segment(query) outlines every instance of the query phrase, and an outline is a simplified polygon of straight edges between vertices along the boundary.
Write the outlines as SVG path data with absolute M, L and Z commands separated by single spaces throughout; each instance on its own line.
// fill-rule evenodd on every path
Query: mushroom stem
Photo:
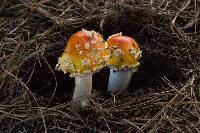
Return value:
M 123 90 L 128 88 L 128 87 L 130 83 L 131 77 L 133 73 L 133 71 L 131 70 L 115 70 L 111 68 L 110 71 L 109 79 L 108 88 L 107 90 L 110 92 L 115 92 Z
M 75 79 L 75 87 L 73 96 L 73 100 L 76 101 L 78 100 L 82 106 L 87 106 L 89 102 L 88 97 L 90 94 L 91 96 L 92 86 L 92 74 L 87 74 L 83 76 L 76 76 Z

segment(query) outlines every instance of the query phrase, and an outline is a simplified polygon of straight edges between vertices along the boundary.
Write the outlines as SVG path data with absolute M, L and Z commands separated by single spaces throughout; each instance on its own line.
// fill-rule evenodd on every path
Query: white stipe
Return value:
M 88 96 L 91 95 L 92 87 L 92 74 L 87 74 L 83 76 L 76 76 L 75 79 L 75 85 L 73 97 L 73 100 L 78 102 L 80 102 L 76 104 L 83 106 L 87 106 L 87 104 L 89 104 Z
M 133 73 L 133 71 L 129 70 L 120 70 L 122 71 L 113 70 L 111 67 L 110 72 L 108 86 L 108 87 L 107 91 L 111 92 L 115 92 L 123 90 L 128 88 L 131 78 L 131 77 Z

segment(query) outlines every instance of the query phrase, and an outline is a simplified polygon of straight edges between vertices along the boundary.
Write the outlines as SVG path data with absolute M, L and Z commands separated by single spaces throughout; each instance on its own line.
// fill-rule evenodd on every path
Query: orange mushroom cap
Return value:
M 115 34 L 111 36 L 107 39 L 107 43 L 109 48 L 110 53 L 110 57 L 107 64 L 111 67 L 118 70 L 129 69 L 134 69 L 138 66 L 140 65 L 139 60 L 141 56 L 141 52 L 142 53 L 137 42 L 132 38 L 127 36 L 122 36 L 120 32 L 119 34 Z
M 95 72 L 105 66 L 106 59 L 107 61 L 108 59 L 108 50 L 106 50 L 107 46 L 105 42 L 104 44 L 103 38 L 100 34 L 92 30 L 92 31 L 83 30 L 73 34 L 70 38 L 64 51 L 62 55 L 59 59 L 57 64 L 56 67 L 57 70 L 61 70 L 65 73 L 69 72 L 71 77 L 78 76 Z

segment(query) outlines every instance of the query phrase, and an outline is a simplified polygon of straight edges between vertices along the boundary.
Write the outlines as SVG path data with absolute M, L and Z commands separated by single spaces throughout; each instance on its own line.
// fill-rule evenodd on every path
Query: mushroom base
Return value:
M 74 101 L 75 101 L 78 106 L 79 106 L 79 105 L 83 107 L 83 106 L 87 106 L 89 103 L 89 101 L 88 96 L 91 95 L 92 87 L 92 74 L 86 74 L 88 75 L 80 76 L 76 76 L 75 79 L 75 84 L 76 84 L 74 89 L 73 100 Z
M 123 90 L 128 88 L 131 78 L 132 75 L 134 71 L 130 70 L 120 70 L 118 71 L 111 68 L 110 71 L 108 86 L 108 87 L 107 91 L 112 92 L 122 91 Z

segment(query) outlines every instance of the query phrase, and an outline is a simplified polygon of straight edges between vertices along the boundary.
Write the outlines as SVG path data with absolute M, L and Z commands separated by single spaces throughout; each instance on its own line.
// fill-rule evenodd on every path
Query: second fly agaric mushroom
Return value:
M 138 61 L 141 56 L 141 52 L 142 53 L 138 45 L 134 39 L 130 37 L 126 36 L 122 36 L 122 35 L 120 32 L 119 34 L 115 34 L 111 36 L 107 39 L 107 43 L 110 51 L 110 57 L 107 64 L 110 68 L 110 73 L 109 77 L 108 90 L 110 92 L 115 92 L 120 91 L 127 88 L 130 82 L 131 78 L 133 72 L 137 70 L 137 68 L 140 64 L 139 61 Z
M 83 106 L 87 105 L 89 101 L 87 96 L 91 94 L 92 86 L 92 74 L 105 66 L 105 62 L 108 58 L 108 52 L 106 52 L 105 48 L 107 47 L 103 40 L 102 36 L 96 32 L 92 30 L 93 31 L 82 30 L 72 35 L 67 44 L 67 46 L 59 59 L 57 64 L 56 67 L 57 70 L 61 70 L 65 73 L 69 72 L 71 77 L 75 77 L 75 87 L 73 96 L 73 100 L 78 100 L 82 106 Z

